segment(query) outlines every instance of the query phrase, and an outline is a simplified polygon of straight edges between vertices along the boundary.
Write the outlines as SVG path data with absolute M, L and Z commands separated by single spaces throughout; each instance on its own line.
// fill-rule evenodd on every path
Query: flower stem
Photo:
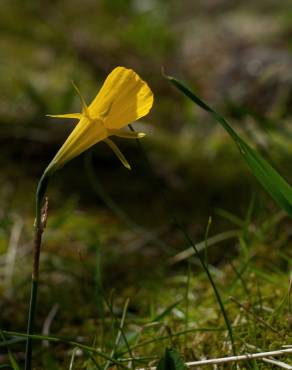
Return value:
M 32 277 L 31 284 L 31 294 L 29 308 L 27 328 L 27 334 L 29 335 L 33 334 L 37 301 L 37 297 L 39 277 L 39 262 L 41 246 L 42 236 L 46 224 L 48 203 L 47 198 L 43 206 L 45 192 L 48 184 L 48 179 L 45 174 L 41 178 L 38 185 L 36 193 L 36 209 L 35 228 L 34 232 L 33 255 Z M 31 370 L 32 360 L 32 339 L 27 336 L 26 347 L 25 366 L 25 370 Z

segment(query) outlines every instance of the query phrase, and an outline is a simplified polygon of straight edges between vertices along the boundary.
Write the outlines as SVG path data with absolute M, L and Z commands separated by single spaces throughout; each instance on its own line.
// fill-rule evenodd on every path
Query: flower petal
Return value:
M 55 115 L 47 114 L 46 116 L 54 118 L 67 119 L 79 119 L 79 120 L 84 116 L 80 113 L 73 113 L 71 114 L 67 114 Z
M 90 105 L 88 109 L 91 117 L 103 117 L 106 127 L 110 129 L 119 129 L 144 116 L 149 112 L 153 104 L 153 94 L 146 82 L 141 79 L 133 70 L 122 67 L 117 67 L 109 74 L 97 96 Z
M 128 170 L 131 170 L 131 167 L 129 163 L 123 154 L 117 146 L 111 139 L 107 138 L 103 140 L 113 151 L 118 158 L 122 163 Z
M 71 81 L 72 85 L 76 92 L 79 97 L 81 103 L 82 109 L 82 113 L 87 116 L 89 117 L 88 108 L 84 98 L 83 97 L 79 89 L 75 83 L 73 82 L 75 81 Z
M 117 136 L 122 138 L 133 139 L 138 139 L 142 138 L 146 136 L 146 134 L 142 132 L 135 132 L 123 130 L 109 129 L 108 130 L 109 135 L 112 135 Z
M 108 135 L 107 131 L 104 127 L 103 121 L 99 120 L 90 121 L 84 116 L 78 123 L 73 130 L 63 145 L 57 153 L 47 168 L 46 173 L 53 172 L 62 167 L 66 163 L 82 153 L 98 142 L 104 140 Z

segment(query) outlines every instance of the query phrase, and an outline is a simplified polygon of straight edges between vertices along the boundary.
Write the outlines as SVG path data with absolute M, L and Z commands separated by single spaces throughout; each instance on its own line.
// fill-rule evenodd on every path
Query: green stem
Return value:
M 27 334 L 33 334 L 34 330 L 34 319 L 36 310 L 37 294 L 38 284 L 38 280 L 36 280 L 32 279 L 31 290 L 31 294 L 29 308 L 28 320 L 27 329 Z M 32 338 L 28 337 L 27 336 L 26 347 L 25 369 L 26 370 L 31 370 L 32 356 Z
M 27 334 L 29 335 L 33 334 L 37 301 L 37 297 L 39 276 L 39 263 L 41 244 L 45 221 L 42 220 L 42 207 L 44 196 L 48 183 L 48 179 L 44 173 L 39 182 L 36 193 L 36 209 L 35 228 L 34 235 L 33 256 L 32 279 L 31 290 L 31 294 L 29 308 L 27 330 Z M 25 366 L 25 370 L 31 370 L 32 360 L 32 338 L 27 336 L 26 347 Z

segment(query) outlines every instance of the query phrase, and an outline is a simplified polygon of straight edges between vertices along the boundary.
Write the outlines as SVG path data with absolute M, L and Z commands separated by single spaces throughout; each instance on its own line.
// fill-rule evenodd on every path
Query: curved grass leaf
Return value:
M 264 188 L 281 208 L 286 211 L 288 215 L 292 217 L 292 188 L 280 174 L 256 151 L 249 146 L 233 129 L 224 117 L 218 113 L 181 82 L 170 76 L 165 76 L 172 84 L 195 103 L 210 114 L 218 123 L 222 125 L 238 147 L 239 151 L 254 175 Z
M 172 312 L 172 310 L 178 306 L 183 300 L 184 299 L 179 299 L 179 300 L 173 303 L 164 310 L 163 311 L 163 312 L 152 319 L 152 321 L 157 322 L 163 320 L 164 318 L 165 317 Z

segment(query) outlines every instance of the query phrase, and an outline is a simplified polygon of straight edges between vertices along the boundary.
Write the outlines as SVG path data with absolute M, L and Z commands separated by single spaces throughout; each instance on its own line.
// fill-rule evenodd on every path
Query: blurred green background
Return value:
M 152 112 L 134 125 L 148 134 L 141 143 L 151 163 L 151 172 L 135 142 L 115 139 L 133 167 L 131 173 L 124 169 L 110 150 L 102 142 L 54 175 L 48 191 L 50 212 L 44 244 L 42 267 L 42 285 L 39 325 L 55 302 L 62 301 L 63 323 L 56 323 L 55 332 L 66 334 L 66 328 L 81 328 L 78 312 L 67 314 L 74 300 L 76 307 L 82 307 L 82 317 L 91 317 L 95 309 L 87 301 L 99 271 L 91 259 L 102 244 L 103 282 L 108 289 L 120 289 L 121 296 L 133 296 L 134 312 L 144 312 L 136 301 L 159 288 L 156 281 L 163 281 L 167 267 L 163 267 L 166 260 L 187 247 L 165 209 L 160 186 L 164 189 L 177 214 L 187 226 L 196 241 L 202 241 L 209 216 L 213 217 L 210 235 L 237 227 L 248 211 L 251 199 L 255 200 L 254 220 L 261 222 L 271 215 L 280 216 L 286 230 L 287 220 L 256 182 L 242 161 L 236 148 L 221 128 L 205 114 L 177 92 L 161 74 L 161 69 L 185 82 L 227 117 L 235 128 L 253 143 L 292 184 L 291 166 L 292 138 L 292 9 L 290 0 L 200 0 L 196 1 L 154 0 L 87 0 L 37 1 L 2 0 L 0 16 L 0 203 L 0 228 L 1 318 L 5 327 L 14 330 L 24 330 L 29 288 L 30 254 L 34 214 L 34 194 L 39 177 L 74 126 L 73 122 L 48 118 L 45 114 L 59 114 L 80 111 L 80 103 L 71 84 L 71 79 L 77 84 L 88 103 L 94 98 L 107 74 L 118 65 L 133 68 L 150 86 L 156 96 Z M 238 245 L 229 241 L 211 255 L 212 263 L 220 266 L 228 256 L 238 255 Z M 9 248 L 16 243 L 17 249 L 14 256 Z M 289 240 L 289 232 L 285 232 L 284 240 Z
M 73 123 L 49 119 L 44 115 L 78 111 L 81 107 L 69 81 L 74 80 L 89 102 L 96 94 L 107 74 L 117 65 L 133 68 L 149 83 L 155 94 L 155 104 L 151 114 L 140 123 L 148 134 L 143 144 L 148 147 L 155 168 L 170 188 L 176 188 L 176 198 L 186 198 L 185 207 L 206 209 L 207 217 L 217 204 L 234 207 L 234 193 L 238 201 L 238 209 L 244 210 L 251 191 L 249 187 L 250 177 L 224 132 L 189 102 L 177 93 L 160 74 L 162 65 L 166 72 L 186 81 L 206 99 L 231 118 L 236 128 L 243 130 L 263 152 L 269 153 L 283 172 L 289 175 L 290 169 L 283 157 L 290 155 L 291 87 L 292 80 L 291 33 L 291 12 L 288 1 L 232 1 L 216 0 L 189 2 L 148 0 L 142 1 L 86 1 L 81 3 L 72 1 L 25 2 L 15 1 L 2 1 L 0 50 L 1 54 L 0 137 L 2 150 L 1 161 L 1 183 L 11 188 L 23 181 L 22 189 L 17 189 L 15 196 L 20 195 L 28 177 L 34 183 L 72 128 Z M 103 143 L 94 149 L 94 163 L 99 179 L 123 195 L 120 200 L 127 206 L 129 199 L 136 205 L 142 182 L 136 183 L 144 174 L 140 167 L 134 143 L 122 141 L 121 145 L 135 168 L 135 174 L 126 174 Z M 69 164 L 55 179 L 63 191 L 91 199 L 80 159 Z M 65 176 L 70 176 L 70 187 L 66 186 Z M 128 180 L 118 180 L 120 186 L 117 190 L 115 177 Z M 145 188 L 146 193 L 155 193 L 155 189 Z M 200 194 L 205 196 L 196 197 L 196 189 Z

